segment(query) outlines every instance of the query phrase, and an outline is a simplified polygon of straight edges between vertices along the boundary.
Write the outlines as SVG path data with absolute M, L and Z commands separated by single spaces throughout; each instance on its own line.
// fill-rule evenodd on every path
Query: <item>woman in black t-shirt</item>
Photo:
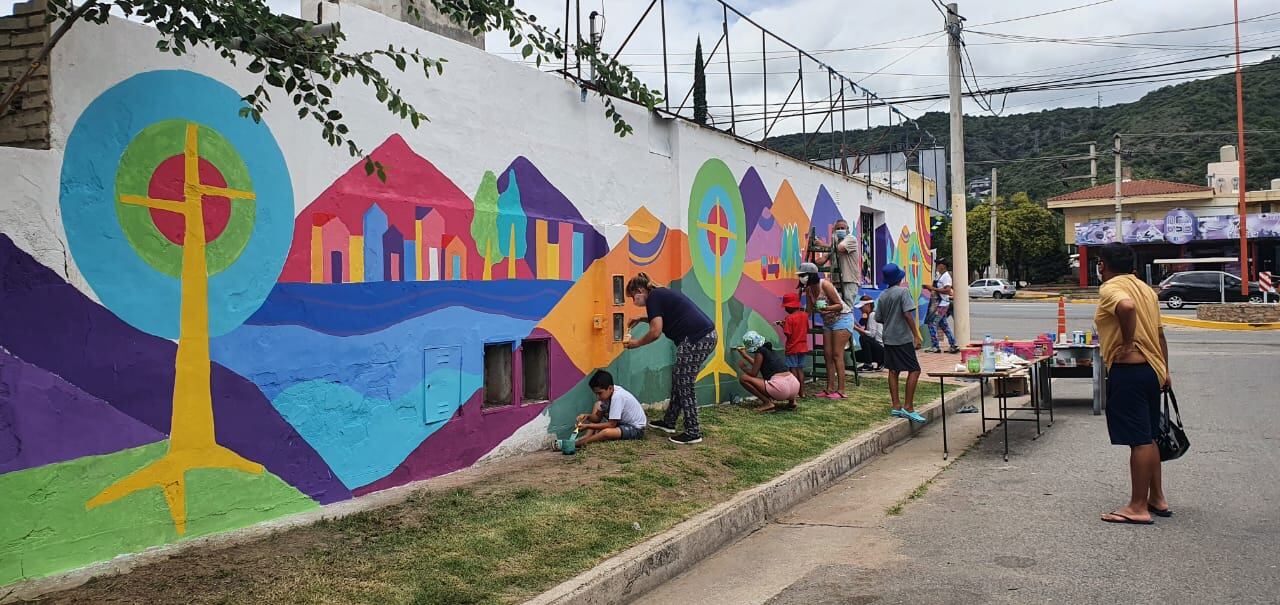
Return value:
M 801 384 L 792 372 L 786 367 L 783 358 L 763 336 L 754 331 L 748 331 L 743 337 L 743 344 L 736 349 L 743 360 L 738 364 L 742 372 L 739 377 L 740 384 L 760 400 L 763 404 L 755 409 L 760 413 L 777 410 L 795 410 Z M 780 404 L 783 400 L 788 403 Z
M 670 433 L 676 433 L 675 422 L 680 412 L 684 414 L 684 433 L 669 438 L 676 444 L 694 444 L 702 441 L 694 388 L 698 372 L 716 347 L 717 339 L 714 324 L 689 298 L 677 291 L 662 287 L 652 282 L 645 273 L 640 273 L 627 284 L 626 291 L 636 305 L 646 308 L 646 316 L 632 319 L 628 325 L 629 329 L 642 322 L 649 322 L 649 331 L 638 340 L 631 340 L 629 332 L 624 347 L 634 349 L 656 341 L 663 334 L 676 344 L 675 360 L 672 366 L 672 389 L 666 412 L 662 420 L 651 422 L 649 426 Z

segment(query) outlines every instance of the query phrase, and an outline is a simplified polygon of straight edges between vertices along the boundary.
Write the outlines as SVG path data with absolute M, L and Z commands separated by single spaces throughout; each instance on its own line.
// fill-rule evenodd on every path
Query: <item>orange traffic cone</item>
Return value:
M 1060 294 L 1058 304 L 1058 317 L 1057 330 L 1056 334 L 1061 335 L 1066 333 L 1066 325 L 1065 296 L 1061 295 Z

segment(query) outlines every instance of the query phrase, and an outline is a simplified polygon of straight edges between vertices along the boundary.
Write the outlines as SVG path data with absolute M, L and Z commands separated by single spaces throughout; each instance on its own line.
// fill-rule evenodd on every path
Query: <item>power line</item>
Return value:
M 863 77 L 856 82 L 859 84 L 907 58 L 924 48 L 927 44 L 931 43 L 946 34 L 946 32 L 942 32 L 933 37 L 924 44 L 916 48 L 887 64 L 883 67 Z
M 979 27 L 1025 20 L 1077 10 L 1108 3 L 1114 0 L 1101 0 L 1091 3 L 1067 8 L 1063 9 L 1019 17 L 976 24 L 970 27 Z

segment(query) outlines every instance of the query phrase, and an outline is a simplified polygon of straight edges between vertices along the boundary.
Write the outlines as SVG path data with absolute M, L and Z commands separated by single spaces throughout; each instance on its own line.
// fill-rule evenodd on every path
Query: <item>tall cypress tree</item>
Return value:
M 694 119 L 697 123 L 705 125 L 707 121 L 707 110 L 706 89 L 705 68 L 700 37 L 697 41 L 695 52 L 694 77 L 693 102 L 694 106 Z

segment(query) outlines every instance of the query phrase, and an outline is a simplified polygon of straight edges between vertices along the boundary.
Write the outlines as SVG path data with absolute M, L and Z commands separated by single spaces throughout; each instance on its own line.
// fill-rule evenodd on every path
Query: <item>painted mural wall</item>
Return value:
M 53 574 L 145 548 L 253 524 L 464 468 L 478 461 L 545 447 L 590 405 L 589 372 L 605 367 L 647 404 L 667 400 L 672 347 L 666 341 L 625 353 L 614 327 L 640 312 L 616 294 L 615 284 L 641 271 L 688 294 L 714 319 L 724 344 L 751 330 L 775 335 L 782 293 L 792 291 L 811 227 L 825 237 L 841 217 L 863 236 L 866 293 L 878 295 L 879 266 L 897 261 L 918 296 L 931 271 L 927 210 L 873 187 L 746 146 L 716 133 L 623 108 L 637 134 L 620 141 L 594 101 L 580 102 L 576 89 L 554 78 L 362 10 L 346 9 L 343 23 L 352 45 L 408 44 L 450 58 L 447 75 L 412 89 L 433 120 L 417 131 L 380 111 L 362 88 L 336 91 L 388 178 L 379 181 L 342 152 L 316 144 L 315 133 L 287 111 L 271 111 L 262 124 L 239 118 L 240 96 L 256 82 L 205 52 L 178 60 L 157 54 L 150 30 L 129 22 L 74 30 L 54 54 L 54 148 L 46 152 L 0 149 L 5 174 L 21 174 L 0 199 L 0 585 Z M 709 404 L 739 394 L 723 345 L 699 376 L 698 397 Z

